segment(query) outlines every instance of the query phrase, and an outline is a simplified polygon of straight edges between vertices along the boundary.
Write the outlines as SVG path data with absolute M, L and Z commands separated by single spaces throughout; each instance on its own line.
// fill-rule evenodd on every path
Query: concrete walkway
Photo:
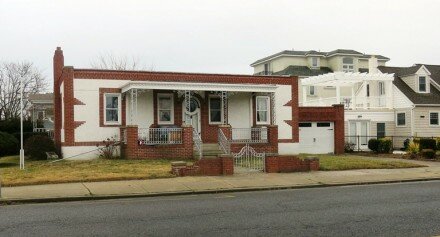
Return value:
M 290 188 L 313 187 L 337 185 L 367 184 L 376 183 L 429 180 L 440 179 L 440 162 L 433 162 L 411 161 L 419 164 L 428 165 L 428 167 L 403 169 L 371 169 L 340 171 L 322 171 L 302 173 L 281 173 L 277 174 L 255 173 L 243 173 L 230 176 L 208 177 L 204 176 L 198 177 L 185 177 L 162 179 L 120 181 L 56 184 L 10 187 L 2 188 L 0 203 L 27 202 L 35 202 L 113 198 L 124 197 L 168 195 L 220 192 Z

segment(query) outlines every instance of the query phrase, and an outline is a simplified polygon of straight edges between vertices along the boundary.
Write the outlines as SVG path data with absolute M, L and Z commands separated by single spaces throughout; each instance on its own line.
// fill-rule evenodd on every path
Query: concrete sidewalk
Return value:
M 31 202 L 98 199 L 143 196 L 153 196 L 221 192 L 279 189 L 341 185 L 366 184 L 377 183 L 431 180 L 440 179 L 440 162 L 430 162 L 412 161 L 429 167 L 402 169 L 371 169 L 340 171 L 322 171 L 303 173 L 279 173 L 275 174 L 259 173 L 243 173 L 230 176 L 209 177 L 205 176 L 195 177 L 183 177 L 163 179 L 97 182 L 57 184 L 9 187 L 3 187 L 0 203 Z

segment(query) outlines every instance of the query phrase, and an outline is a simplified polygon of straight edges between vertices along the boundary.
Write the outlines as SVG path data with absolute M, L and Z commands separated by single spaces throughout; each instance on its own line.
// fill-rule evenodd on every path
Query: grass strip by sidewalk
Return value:
M 100 159 L 84 161 L 75 161 L 73 160 L 51 163 L 47 161 L 32 161 L 26 160 L 24 171 L 20 170 L 18 164 L 19 160 L 18 156 L 0 157 L 0 177 L 3 186 L 10 186 L 31 185 L 57 183 L 78 182 L 104 181 L 121 180 L 163 178 L 174 177 L 170 172 L 171 166 L 171 160 L 108 160 Z M 405 168 L 424 167 L 422 165 L 399 161 L 391 161 L 382 159 L 375 157 L 365 157 L 346 154 L 348 155 L 316 155 L 320 160 L 320 170 L 326 171 L 335 170 L 370 169 L 386 169 Z M 301 154 L 300 157 L 305 158 L 307 154 Z
M 385 160 L 375 157 L 368 157 L 352 155 L 348 154 L 342 155 L 316 155 L 300 154 L 300 158 L 304 158 L 308 156 L 315 156 L 319 158 L 320 164 L 320 170 L 325 171 L 345 170 L 360 169 L 387 169 L 408 168 L 427 167 L 422 165 L 400 161 L 393 161 Z
M 167 160 L 108 160 L 100 159 L 84 161 L 63 161 L 52 163 L 45 161 L 25 161 L 25 171 L 19 170 L 19 156 L 0 157 L 0 177 L 4 186 L 12 186 L 29 185 L 74 182 L 107 181 L 116 180 L 143 179 L 162 178 L 175 177 L 170 173 L 171 167 L 171 161 Z

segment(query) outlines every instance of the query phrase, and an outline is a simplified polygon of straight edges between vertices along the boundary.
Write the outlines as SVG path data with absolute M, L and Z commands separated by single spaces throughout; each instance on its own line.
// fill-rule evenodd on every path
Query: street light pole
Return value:
M 24 165 L 24 158 L 23 139 L 23 86 L 22 77 L 20 80 L 20 169 L 24 170 L 25 166 Z

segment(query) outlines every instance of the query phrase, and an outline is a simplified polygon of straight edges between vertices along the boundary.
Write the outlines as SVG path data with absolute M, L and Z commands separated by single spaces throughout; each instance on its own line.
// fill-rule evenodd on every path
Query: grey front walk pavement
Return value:
M 208 176 L 170 178 L 164 179 L 136 180 L 120 181 L 55 184 L 9 187 L 3 187 L 1 201 L 16 201 L 58 199 L 93 198 L 102 198 L 116 196 L 124 197 L 127 196 L 138 196 L 159 195 L 182 194 L 204 192 L 214 192 L 282 188 L 292 188 L 318 186 L 389 182 L 394 182 L 414 180 L 421 180 L 440 179 L 440 162 L 426 162 L 416 161 L 417 163 L 427 165 L 429 167 L 401 169 L 369 169 L 338 171 L 322 171 L 299 173 L 278 173 L 274 174 L 260 173 L 241 173 L 230 176 L 206 177 Z

